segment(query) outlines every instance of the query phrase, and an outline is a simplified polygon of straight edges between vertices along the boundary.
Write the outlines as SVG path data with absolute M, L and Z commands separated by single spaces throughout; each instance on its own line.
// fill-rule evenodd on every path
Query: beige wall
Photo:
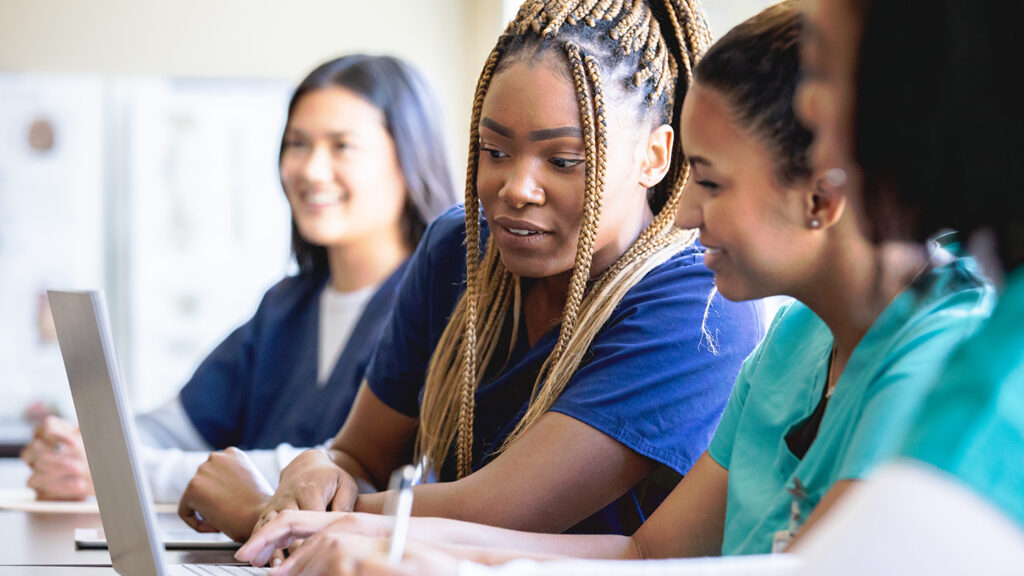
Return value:
M 703 0 L 703 4 L 714 38 L 718 39 L 736 25 L 767 7 L 778 2 L 780 0 Z
M 155 76 L 279 78 L 297 81 L 318 62 L 351 51 L 388 52 L 401 56 L 420 66 L 433 81 L 442 99 L 456 167 L 463 162 L 472 90 L 482 62 L 503 26 L 505 17 L 514 13 L 517 0 L 0 0 L 0 71 L 42 71 Z M 704 1 L 716 38 L 740 21 L 769 4 L 772 0 L 708 0 Z
M 476 75 L 502 24 L 500 0 L 0 0 L 0 71 L 38 71 L 155 76 L 277 78 L 297 81 L 318 62 L 350 51 L 389 52 L 413 61 L 427 73 L 442 97 L 458 166 L 468 132 L 469 105 Z

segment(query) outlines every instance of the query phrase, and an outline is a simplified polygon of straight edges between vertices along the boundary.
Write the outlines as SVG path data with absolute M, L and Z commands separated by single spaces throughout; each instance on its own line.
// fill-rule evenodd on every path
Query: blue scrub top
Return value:
M 626 294 L 594 340 L 583 361 L 552 409 L 592 426 L 640 454 L 684 475 L 708 445 L 728 398 L 737 370 L 763 334 L 760 303 L 731 303 L 715 295 L 705 325 L 720 349 L 713 353 L 701 329 L 714 276 L 703 264 L 703 248 L 694 244 L 652 271 Z M 386 327 L 366 378 L 373 392 L 391 408 L 417 418 L 429 359 L 465 286 L 465 230 L 462 206 L 446 212 L 430 226 L 413 258 L 400 292 L 393 319 Z M 500 373 L 482 382 L 477 390 L 473 454 L 473 470 L 487 464 L 524 413 L 539 369 L 557 341 L 558 326 L 530 347 L 523 329 Z M 578 532 L 631 534 L 668 493 L 644 483 L 572 529 Z M 454 453 L 440 471 L 440 481 L 456 479 Z M 485 221 L 481 220 L 481 238 L 490 236 Z M 495 356 L 503 361 L 506 355 L 499 351 Z
M 1024 265 L 1010 274 L 991 318 L 974 337 L 955 352 L 926 401 L 903 448 L 903 455 L 922 461 L 950 474 L 996 506 L 1024 527 Z
M 268 449 L 284 442 L 297 446 L 314 446 L 336 434 L 344 423 L 362 381 L 374 347 L 393 306 L 401 278 L 407 266 L 406 261 L 383 282 L 368 302 L 326 383 L 318 385 L 319 328 L 321 293 L 329 279 L 327 273 L 305 273 L 283 279 L 267 291 L 255 315 L 230 335 L 205 359 L 179 394 L 186 412 L 202 436 L 215 448 Z
M 843 479 L 860 479 L 897 451 L 929 387 L 938 375 L 943 359 L 989 315 L 994 292 L 976 272 L 973 260 L 961 259 L 924 274 L 881 313 L 854 350 L 826 406 L 817 434 L 801 460 L 792 453 L 784 437 L 809 419 L 823 396 L 833 338 L 826 324 L 798 300 L 779 310 L 764 341 L 744 364 L 718 430 L 709 449 L 709 455 L 729 472 L 726 515 L 722 555 L 770 553 L 774 532 L 790 528 L 789 520 L 797 479 L 807 493 L 797 501 L 804 520 L 833 485 Z

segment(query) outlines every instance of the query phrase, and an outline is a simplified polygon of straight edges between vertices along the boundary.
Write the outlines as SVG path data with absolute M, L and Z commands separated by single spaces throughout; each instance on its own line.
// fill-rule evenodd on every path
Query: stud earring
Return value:
M 811 228 L 816 229 L 818 229 L 821 225 L 819 220 L 817 219 L 812 219 L 809 224 Z

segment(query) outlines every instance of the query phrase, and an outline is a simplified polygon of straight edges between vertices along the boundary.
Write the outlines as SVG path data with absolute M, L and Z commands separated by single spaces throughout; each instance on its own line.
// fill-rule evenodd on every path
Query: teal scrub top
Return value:
M 709 451 L 711 457 L 729 471 L 726 516 L 722 555 L 770 553 L 775 532 L 788 529 L 797 479 L 807 495 L 797 498 L 804 519 L 836 481 L 860 478 L 897 452 L 917 409 L 950 351 L 971 334 L 990 313 L 994 293 L 969 259 L 958 259 L 946 265 L 927 271 L 886 307 L 856 347 L 827 404 L 816 437 L 801 460 L 790 451 L 784 437 L 807 420 L 822 399 L 833 338 L 826 324 L 804 305 L 796 301 L 780 310 L 762 343 L 744 364 Z
M 926 399 L 903 449 L 903 455 L 925 462 L 953 475 L 1024 526 L 1024 267 L 1020 267 L 1007 277 L 1007 281 L 992 317 L 974 336 L 954 353 L 938 382 Z

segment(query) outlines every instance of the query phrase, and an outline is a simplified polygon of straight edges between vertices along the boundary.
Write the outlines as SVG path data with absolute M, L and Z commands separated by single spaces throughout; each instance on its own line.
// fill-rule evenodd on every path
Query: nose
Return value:
M 676 225 L 681 228 L 688 229 L 696 229 L 703 226 L 703 216 L 702 207 L 700 203 L 701 191 L 694 181 L 692 173 L 685 186 L 680 198 L 676 213 Z
M 333 181 L 333 171 L 331 154 L 327 146 L 321 145 L 316 145 L 312 149 L 306 159 L 302 169 L 302 173 L 305 179 L 311 183 L 323 183 Z
M 539 206 L 545 204 L 546 194 L 535 177 L 535 167 L 532 161 L 517 162 L 512 169 L 499 193 L 499 197 L 507 204 L 517 210 L 531 204 Z

